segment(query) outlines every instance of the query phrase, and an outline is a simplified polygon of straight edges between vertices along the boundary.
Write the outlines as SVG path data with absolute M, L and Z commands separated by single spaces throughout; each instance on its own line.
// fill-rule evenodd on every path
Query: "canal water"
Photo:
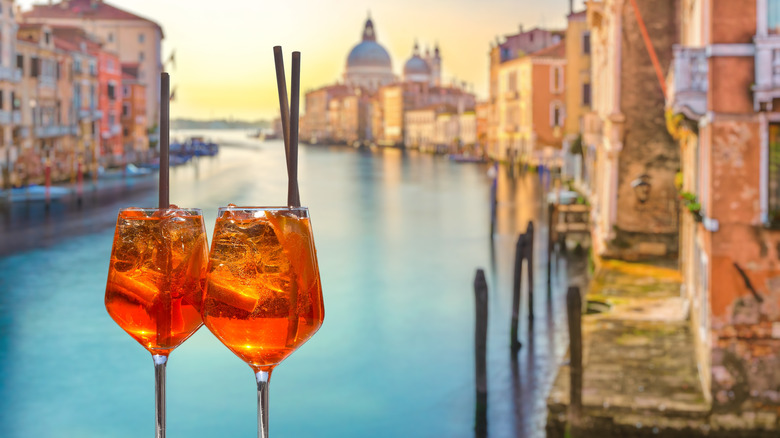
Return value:
M 545 230 L 540 195 L 547 181 L 532 172 L 512 179 L 504 169 L 499 172 L 496 237 L 489 239 L 491 179 L 486 165 L 452 163 L 445 158 L 394 149 L 358 150 L 343 147 L 302 146 L 299 161 L 301 203 L 310 207 L 325 300 L 326 318 L 320 331 L 273 372 L 270 388 L 270 428 L 273 437 L 475 437 L 474 359 L 474 276 L 477 268 L 485 268 L 489 286 L 488 387 L 487 428 L 491 437 L 544 437 L 545 398 L 567 345 L 565 315 L 566 261 L 553 280 L 552 300 L 546 299 Z M 104 308 L 103 297 L 116 211 L 119 205 L 154 206 L 157 194 L 149 190 L 79 214 L 90 223 L 89 229 L 68 227 L 52 232 L 44 244 L 0 258 L 0 437 L 127 437 L 154 436 L 153 364 L 150 355 L 111 320 Z M 226 349 L 204 327 L 172 353 L 168 366 L 168 434 L 172 437 L 248 437 L 256 435 L 256 387 L 251 369 Z M 239 131 L 202 131 L 225 144 L 218 155 L 171 170 L 171 201 L 183 207 L 203 208 L 210 238 L 217 208 L 230 202 L 240 205 L 282 205 L 287 198 L 283 147 L 280 141 L 255 142 Z M 524 310 L 520 333 L 524 344 L 514 361 L 508 349 L 514 241 L 530 220 L 537 222 L 535 325 L 530 338 Z M 72 214 L 46 222 L 65 223 Z M 13 229 L 3 229 L 0 238 L 8 238 Z

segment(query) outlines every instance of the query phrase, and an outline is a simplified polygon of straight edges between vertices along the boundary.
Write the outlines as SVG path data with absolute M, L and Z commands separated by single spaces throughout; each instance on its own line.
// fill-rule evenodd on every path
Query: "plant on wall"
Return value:
M 697 198 L 696 194 L 690 192 L 682 191 L 679 196 L 685 208 L 692 214 L 695 221 L 700 223 L 702 220 L 701 209 L 701 205 Z
M 674 140 L 683 141 L 690 137 L 691 132 L 689 128 L 684 125 L 685 116 L 680 113 L 675 113 L 670 109 L 665 109 L 665 118 L 667 130 Z

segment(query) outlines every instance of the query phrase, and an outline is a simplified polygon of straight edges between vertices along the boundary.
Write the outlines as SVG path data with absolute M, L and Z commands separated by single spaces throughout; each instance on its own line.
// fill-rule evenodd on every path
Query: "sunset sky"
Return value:
M 342 0 L 337 2 L 310 0 L 265 2 L 256 0 L 114 0 L 109 3 L 158 22 L 164 28 L 163 57 L 175 50 L 176 66 L 169 69 L 177 97 L 171 106 L 171 117 L 258 119 L 278 116 L 278 105 L 272 47 L 280 44 L 285 52 L 285 64 L 289 80 L 291 51 L 301 51 L 301 92 L 340 80 L 349 51 L 360 39 L 364 22 L 370 10 L 379 41 L 391 55 L 394 73 L 400 75 L 416 38 L 422 47 L 439 44 L 443 62 L 443 81 L 448 82 L 453 78 L 472 84 L 479 98 L 486 95 L 488 67 L 487 56 L 490 42 L 503 35 L 517 32 L 521 24 L 527 29 L 534 27 L 564 28 L 569 0 L 481 0 L 399 0 L 391 1 Z M 16 0 L 24 11 L 35 3 L 46 3 L 40 0 Z M 582 9 L 582 0 L 574 0 L 575 10 Z

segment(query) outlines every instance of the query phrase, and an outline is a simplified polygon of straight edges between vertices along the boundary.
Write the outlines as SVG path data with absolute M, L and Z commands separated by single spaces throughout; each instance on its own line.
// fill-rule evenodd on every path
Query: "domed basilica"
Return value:
M 398 78 L 393 74 L 391 57 L 385 48 L 376 41 L 376 35 L 373 22 L 369 16 L 365 23 L 361 42 L 352 48 L 347 58 L 345 71 L 343 77 L 345 85 L 357 88 L 362 88 L 370 92 L 374 92 L 382 86 L 395 82 Z M 441 71 L 441 59 L 438 46 L 434 49 L 433 56 L 427 49 L 424 57 L 420 56 L 418 45 L 415 43 L 412 56 L 405 64 L 403 72 L 403 80 L 407 82 L 420 82 L 435 86 L 440 85 Z

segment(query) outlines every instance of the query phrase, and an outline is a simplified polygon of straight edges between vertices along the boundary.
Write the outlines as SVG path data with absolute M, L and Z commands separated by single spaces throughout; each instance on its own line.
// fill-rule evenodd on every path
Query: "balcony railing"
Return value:
M 77 127 L 69 125 L 49 125 L 47 126 L 39 126 L 35 128 L 35 136 L 38 138 L 47 138 L 63 136 L 69 135 L 73 135 L 75 130 L 77 133 Z
M 767 35 L 765 36 L 756 36 L 754 40 L 756 48 L 755 63 L 755 73 L 756 81 L 753 87 L 754 95 L 754 105 L 756 110 L 760 110 L 762 106 L 769 110 L 772 109 L 772 100 L 780 97 L 780 35 Z
M 0 80 L 14 82 L 20 82 L 22 75 L 20 69 L 13 67 L 8 67 L 0 66 Z
M 706 53 L 704 48 L 694 48 L 675 45 L 673 49 L 674 53 L 673 67 L 668 96 L 668 105 L 674 113 L 682 113 L 692 119 L 697 119 L 706 113 L 708 80 L 708 67 Z
M 17 110 L 13 111 L 5 110 L 0 110 L 0 125 L 17 125 L 21 123 L 21 113 Z
M 40 76 L 39 79 L 39 85 L 42 87 L 46 87 L 54 89 L 56 86 L 56 81 L 54 77 L 48 76 Z

